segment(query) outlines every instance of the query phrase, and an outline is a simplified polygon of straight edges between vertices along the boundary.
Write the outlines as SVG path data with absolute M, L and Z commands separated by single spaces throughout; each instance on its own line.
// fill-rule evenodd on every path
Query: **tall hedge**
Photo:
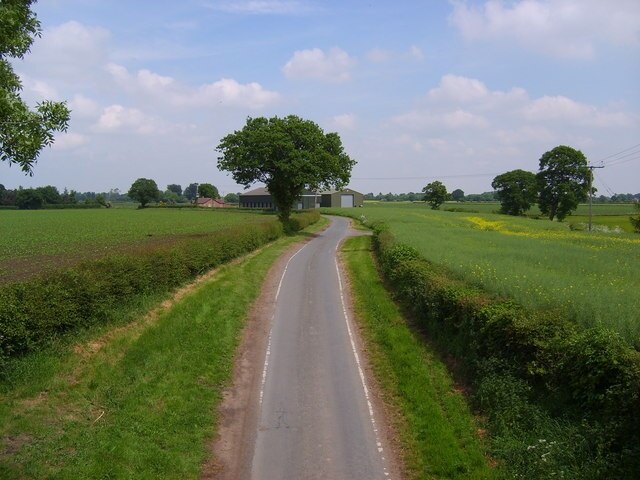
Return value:
M 398 243 L 385 226 L 376 226 L 374 244 L 381 268 L 400 301 L 409 308 L 436 343 L 462 361 L 472 377 L 480 394 L 490 392 L 490 398 L 481 398 L 479 403 L 492 408 L 501 392 L 487 386 L 498 378 L 502 389 L 508 384 L 521 391 L 534 408 L 523 407 L 525 411 L 543 410 L 549 417 L 571 422 L 588 433 L 584 448 L 600 458 L 589 478 L 640 478 L 640 353 L 625 343 L 617 333 L 604 328 L 581 330 L 559 311 L 531 311 L 508 299 L 498 298 L 466 283 L 441 267 L 422 258 L 414 248 Z M 520 418 L 524 422 L 532 419 Z
M 147 294 L 166 292 L 191 280 L 208 270 L 251 251 L 283 235 L 282 224 L 275 220 L 254 225 L 240 226 L 197 237 L 190 237 L 171 245 L 110 256 L 98 260 L 88 261 L 66 270 L 52 272 L 30 280 L 7 284 L 0 286 L 0 374 L 8 358 L 21 355 L 42 347 L 53 339 L 79 327 L 85 327 L 107 321 L 118 310 Z M 317 212 L 296 215 L 297 227 L 302 228 L 316 221 L 320 217 Z

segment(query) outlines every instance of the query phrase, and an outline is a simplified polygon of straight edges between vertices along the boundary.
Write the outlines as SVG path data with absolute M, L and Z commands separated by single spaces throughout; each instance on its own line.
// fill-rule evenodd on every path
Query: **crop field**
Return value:
M 623 231 L 632 233 L 634 230 L 628 216 L 638 214 L 633 204 L 627 203 L 625 204 L 594 204 L 592 207 L 592 224 L 595 225 L 595 229 L 606 231 Z M 500 205 L 498 202 L 467 202 L 461 203 L 449 202 L 444 204 L 441 208 L 445 211 L 480 213 L 499 213 Z M 567 217 L 565 222 L 578 230 L 587 229 L 588 221 L 588 205 L 582 203 L 571 216 Z M 536 217 L 542 215 L 535 204 L 527 214 L 528 217 Z
M 20 276 L 21 270 L 28 272 L 56 264 L 67 264 L 70 258 L 98 256 L 127 245 L 151 241 L 167 241 L 173 237 L 209 233 L 234 225 L 264 221 L 272 217 L 256 213 L 235 210 L 157 209 L 122 209 L 77 210 L 38 210 L 32 211 L 10 210 L 0 211 L 0 277 Z
M 444 265 L 463 278 L 495 294 L 510 297 L 529 308 L 560 308 L 579 324 L 586 327 L 604 325 L 617 331 L 636 348 L 640 346 L 640 234 L 572 231 L 566 223 L 553 222 L 485 213 L 434 211 L 422 204 L 408 204 L 396 205 L 379 203 L 356 210 L 341 210 L 343 214 L 387 223 L 398 240 L 414 247 L 429 261 Z

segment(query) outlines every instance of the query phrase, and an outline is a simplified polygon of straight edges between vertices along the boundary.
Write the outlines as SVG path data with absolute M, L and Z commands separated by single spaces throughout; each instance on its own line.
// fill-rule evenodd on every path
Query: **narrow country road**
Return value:
M 332 218 L 331 226 L 299 250 L 290 260 L 280 280 L 260 388 L 258 425 L 251 467 L 251 478 L 255 480 L 348 479 L 372 480 L 389 478 L 387 463 L 362 370 L 353 335 L 353 325 L 344 303 L 343 284 L 336 259 L 337 247 L 348 231 L 348 220 L 341 218 Z

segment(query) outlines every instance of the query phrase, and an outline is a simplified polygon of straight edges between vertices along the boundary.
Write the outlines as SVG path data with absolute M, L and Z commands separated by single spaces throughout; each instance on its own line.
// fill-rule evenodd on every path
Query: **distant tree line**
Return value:
M 495 177 L 492 182 L 493 191 L 476 196 L 466 195 L 459 189 L 449 194 L 441 181 L 434 181 L 425 186 L 422 191 L 424 195 L 422 200 L 430 204 L 433 209 L 437 209 L 447 200 L 454 199 L 458 201 L 469 200 L 483 201 L 498 200 L 501 205 L 501 212 L 510 215 L 523 215 L 536 203 L 542 214 L 547 216 L 550 220 L 556 219 L 561 222 L 576 209 L 579 203 L 584 202 L 596 191 L 592 184 L 592 172 L 583 153 L 571 147 L 561 145 L 543 154 L 539 161 L 539 171 L 535 173 L 519 169 L 506 172 Z M 640 202 L 640 194 L 615 194 L 610 197 L 602 195 L 591 200 L 598 203 L 627 202 Z
M 163 191 L 159 190 L 155 181 L 148 179 L 138 179 L 127 192 L 122 192 L 117 187 L 104 192 L 97 192 L 91 191 L 81 192 L 65 189 L 61 193 L 56 186 L 49 185 L 44 187 L 7 189 L 4 185 L 0 184 L 0 208 L 36 209 L 49 208 L 66 208 L 111 207 L 113 203 L 120 203 L 136 201 L 145 206 L 151 202 L 155 202 L 167 204 L 186 204 L 193 203 L 197 197 L 214 198 L 220 198 L 218 190 L 212 183 L 192 183 L 183 190 L 179 184 L 171 184 Z M 230 193 L 225 196 L 225 201 L 229 203 L 238 203 L 239 197 L 237 193 Z

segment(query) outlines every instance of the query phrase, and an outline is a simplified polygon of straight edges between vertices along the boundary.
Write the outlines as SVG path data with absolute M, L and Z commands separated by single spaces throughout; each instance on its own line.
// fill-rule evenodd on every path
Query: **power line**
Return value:
M 635 145 L 634 145 L 618 152 L 607 156 L 602 158 L 599 160 L 597 160 L 597 162 L 604 163 L 605 160 L 610 159 L 614 157 L 617 157 L 622 154 L 631 151 L 629 150 L 637 149 L 635 148 L 640 147 L 640 143 Z M 640 151 L 636 151 L 627 154 L 618 158 L 615 158 L 610 161 L 614 162 L 620 158 L 623 158 L 627 156 L 632 155 L 639 153 L 640 153 Z
M 497 173 L 481 173 L 479 174 L 468 174 L 446 175 L 424 176 L 397 177 L 353 177 L 352 180 L 425 180 L 429 179 L 452 178 L 464 178 L 483 177 L 500 175 Z
M 625 159 L 627 160 L 614 161 L 614 162 L 607 165 L 605 166 L 609 167 L 618 165 L 626 163 L 640 159 L 640 152 L 637 152 L 634 154 L 638 156 L 636 156 L 631 158 Z

